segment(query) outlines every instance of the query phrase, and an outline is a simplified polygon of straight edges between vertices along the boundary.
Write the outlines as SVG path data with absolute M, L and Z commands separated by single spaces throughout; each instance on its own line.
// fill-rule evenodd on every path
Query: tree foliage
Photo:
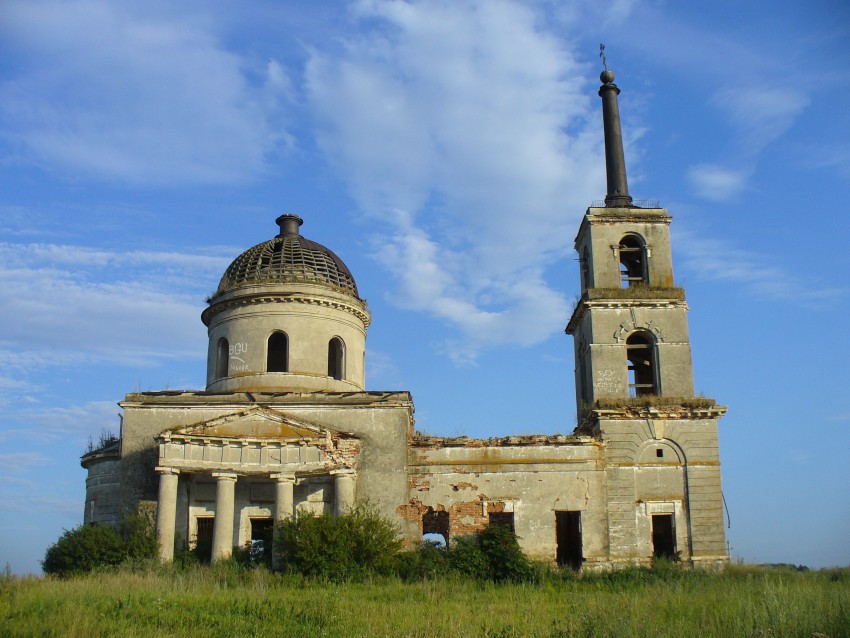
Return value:
M 478 533 L 454 537 L 449 548 L 441 547 L 429 542 L 422 543 L 418 549 L 400 556 L 398 573 L 403 578 L 410 580 L 435 578 L 452 572 L 484 581 L 507 582 L 523 582 L 533 580 L 536 573 L 531 563 L 520 548 L 517 537 L 512 529 L 503 525 L 488 525 Z
M 157 546 L 152 526 L 146 517 L 139 515 L 127 515 L 119 524 L 117 528 L 107 524 L 93 524 L 81 525 L 71 530 L 65 530 L 58 540 L 47 549 L 42 565 L 44 573 L 65 576 L 86 572 L 100 567 L 115 566 L 130 560 L 144 560 L 156 555 Z
M 368 575 L 390 574 L 394 571 L 396 556 L 402 546 L 397 527 L 368 505 L 362 505 L 341 516 L 300 514 L 296 518 L 286 520 L 279 524 L 279 532 L 275 550 L 283 569 L 308 576 L 321 577 L 333 580 L 347 580 L 358 579 Z

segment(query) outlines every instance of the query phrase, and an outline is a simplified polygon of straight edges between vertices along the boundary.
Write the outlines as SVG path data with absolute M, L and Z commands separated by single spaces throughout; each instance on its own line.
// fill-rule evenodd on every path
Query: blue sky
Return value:
M 82 519 L 85 475 L 78 462 L 89 436 L 118 428 L 118 402 L 128 391 L 203 388 L 207 337 L 199 315 L 228 263 L 246 248 L 276 235 L 275 216 L 292 211 L 304 217 L 303 235 L 331 247 L 351 268 L 374 316 L 366 347 L 368 388 L 411 390 L 419 429 L 436 434 L 480 436 L 571 431 L 575 424 L 572 342 L 563 332 L 580 285 L 572 241 L 587 204 L 605 196 L 598 53 L 600 41 L 617 76 L 631 194 L 639 199 L 659 199 L 672 215 L 676 281 L 687 289 L 697 390 L 730 408 L 720 427 L 724 490 L 732 519 L 728 535 L 735 560 L 850 565 L 850 397 L 846 317 L 850 308 L 847 194 L 850 190 L 850 6 L 843 2 L 481 1 L 200 3 L 7 0 L 0 6 L 0 358 L 0 559 L 18 572 L 37 571 L 46 546 Z

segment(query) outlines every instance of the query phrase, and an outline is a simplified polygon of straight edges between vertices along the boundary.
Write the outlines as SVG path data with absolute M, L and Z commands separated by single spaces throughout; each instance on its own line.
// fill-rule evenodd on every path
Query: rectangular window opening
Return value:
M 509 528 L 511 532 L 515 532 L 514 521 L 514 512 L 493 512 L 488 515 L 489 523 L 491 525 L 500 525 Z
M 450 527 L 449 512 L 445 511 L 435 511 L 429 508 L 422 518 L 422 538 L 423 542 L 432 542 L 444 547 L 448 546 L 449 538 L 449 531 Z

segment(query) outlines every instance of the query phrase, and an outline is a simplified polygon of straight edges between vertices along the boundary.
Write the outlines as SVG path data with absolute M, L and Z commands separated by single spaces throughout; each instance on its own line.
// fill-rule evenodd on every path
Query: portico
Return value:
M 356 495 L 356 465 L 360 444 L 355 437 L 326 429 L 266 408 L 254 409 L 162 433 L 159 437 L 157 533 L 161 561 L 173 561 L 177 521 L 181 520 L 190 537 L 189 544 L 197 543 L 200 531 L 199 519 L 212 519 L 212 561 L 231 557 L 233 547 L 250 543 L 252 522 L 270 520 L 276 531 L 278 522 L 295 516 L 297 511 L 319 514 L 326 512 L 345 513 L 354 506 Z

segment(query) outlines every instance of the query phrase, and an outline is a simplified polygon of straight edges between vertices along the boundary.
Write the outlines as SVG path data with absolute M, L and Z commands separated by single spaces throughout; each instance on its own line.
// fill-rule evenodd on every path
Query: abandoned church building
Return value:
M 581 267 L 581 296 L 565 328 L 573 338 L 578 425 L 571 435 L 529 435 L 487 439 L 443 438 L 415 434 L 410 393 L 365 389 L 366 334 L 371 318 L 351 272 L 335 253 L 301 234 L 302 219 L 289 213 L 278 217 L 279 234 L 239 255 L 226 270 L 201 317 L 209 336 L 206 390 L 200 391 L 134 392 L 121 401 L 123 424 L 118 442 L 82 456 L 87 472 L 85 522 L 116 522 L 123 512 L 143 507 L 156 508 L 156 531 L 163 562 L 185 547 L 210 546 L 213 560 L 230 556 L 232 549 L 273 533 L 275 521 L 305 513 L 340 513 L 366 500 L 396 524 L 409 545 L 429 534 L 440 534 L 447 540 L 479 530 L 489 522 L 512 526 L 529 557 L 578 568 L 610 568 L 668 556 L 712 568 L 727 562 L 718 444 L 718 421 L 727 409 L 695 395 L 684 290 L 674 286 L 668 212 L 657 205 L 633 201 L 628 191 L 614 75 L 607 69 L 601 74 L 607 184 L 607 198 L 587 209 L 574 240 Z

